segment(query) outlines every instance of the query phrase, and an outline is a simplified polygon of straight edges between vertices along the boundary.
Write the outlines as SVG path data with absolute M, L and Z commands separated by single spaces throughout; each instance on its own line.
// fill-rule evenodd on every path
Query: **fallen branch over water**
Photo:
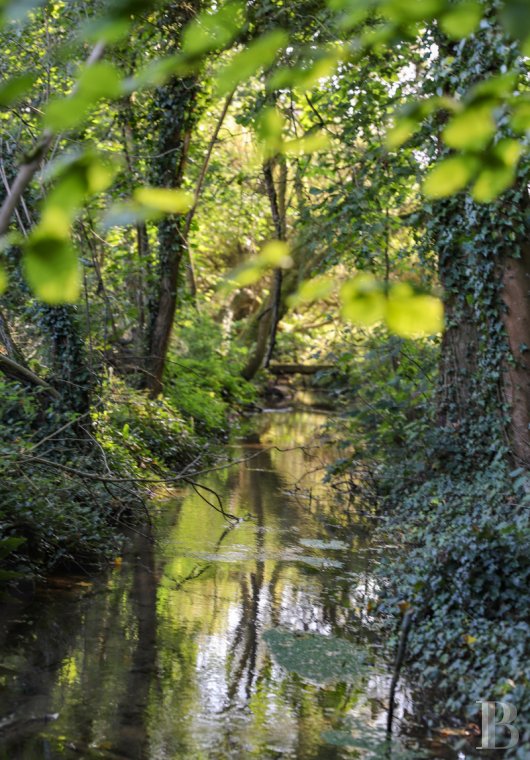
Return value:
M 264 453 L 274 450 L 283 453 L 299 450 L 306 452 L 321 446 L 299 446 L 284 448 L 273 446 L 263 448 L 246 457 L 229 461 L 223 464 L 190 472 L 188 465 L 181 472 L 174 476 L 150 478 L 136 477 L 115 477 L 82 470 L 41 457 L 23 457 L 17 461 L 17 464 L 38 464 L 65 472 L 78 477 L 105 483 L 128 483 L 151 484 L 163 484 L 184 482 L 192 476 L 197 476 L 227 469 L 230 467 L 250 461 Z
M 268 369 L 272 374 L 279 375 L 289 375 L 293 374 L 312 375 L 322 371 L 328 371 L 334 369 L 334 365 L 332 364 L 309 365 L 299 364 L 271 364 Z

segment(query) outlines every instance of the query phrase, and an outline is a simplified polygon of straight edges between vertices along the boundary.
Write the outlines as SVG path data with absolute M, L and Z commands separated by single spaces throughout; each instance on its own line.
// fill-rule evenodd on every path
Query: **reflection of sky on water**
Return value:
M 3 621 L 9 637 L 0 651 L 0 663 L 13 668 L 1 677 L 0 716 L 14 715 L 0 748 L 0 759 L 47 760 L 79 758 L 110 760 L 199 760 L 290 758 L 325 760 L 352 756 L 349 751 L 327 744 L 320 735 L 354 718 L 372 726 L 383 726 L 390 681 L 377 654 L 377 644 L 366 605 L 377 593 L 362 532 L 355 528 L 355 517 L 332 500 L 321 483 L 322 467 L 332 452 L 309 450 L 278 451 L 270 448 L 248 462 L 205 476 L 201 481 L 218 492 L 229 511 L 242 517 L 249 511 L 253 517 L 228 531 L 226 521 L 193 492 L 179 503 L 161 506 L 156 548 L 140 539 L 121 567 L 87 593 L 78 589 L 55 595 L 48 593 L 27 607 L 15 608 L 13 621 Z M 277 625 L 289 630 L 350 639 L 375 662 L 354 683 L 319 686 L 283 669 L 275 661 L 261 635 Z M 265 415 L 261 420 L 262 440 L 285 448 L 314 442 L 321 416 L 294 413 L 287 415 Z M 231 452 L 235 458 L 257 452 L 242 442 Z M 410 706 L 404 691 L 398 697 L 397 718 Z M 59 712 L 58 720 L 44 724 L 42 716 Z

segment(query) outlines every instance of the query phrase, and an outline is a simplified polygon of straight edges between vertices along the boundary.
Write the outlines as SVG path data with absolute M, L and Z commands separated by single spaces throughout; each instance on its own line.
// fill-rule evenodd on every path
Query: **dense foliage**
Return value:
M 281 393 L 276 378 L 296 373 L 329 392 L 339 412 L 332 431 L 344 452 L 327 477 L 354 502 L 382 518 L 381 536 L 395 545 L 377 607 L 390 632 L 398 629 L 405 611 L 413 615 L 408 655 L 422 688 L 436 686 L 443 709 L 462 721 L 474 699 L 512 700 L 526 719 L 530 710 L 528 655 L 528 468 L 530 464 L 530 270 L 528 173 L 530 12 L 522 0 L 342 0 L 248 1 L 54 0 L 1 4 L 0 169 L 1 302 L 0 307 L 1 433 L 0 580 L 10 581 L 63 568 L 85 567 L 115 557 L 123 538 L 120 528 L 148 519 L 153 484 L 176 484 L 224 440 L 237 411 L 255 409 L 262 391 Z M 524 758 L 530 742 L 527 719 L 516 755 Z

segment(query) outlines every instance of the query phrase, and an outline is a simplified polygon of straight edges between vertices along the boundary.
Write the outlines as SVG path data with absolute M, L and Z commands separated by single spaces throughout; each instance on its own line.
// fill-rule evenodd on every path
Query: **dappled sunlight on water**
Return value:
M 200 494 L 217 504 L 211 491 L 189 492 L 177 502 L 160 504 L 155 528 L 156 542 L 137 534 L 132 551 L 108 578 L 56 590 L 45 588 L 28 603 L 13 603 L 2 620 L 0 660 L 0 758 L 132 758 L 149 760 L 191 758 L 317 758 L 322 760 L 356 756 L 335 740 L 337 733 L 361 734 L 385 725 L 390 676 L 381 655 L 368 603 L 378 592 L 370 567 L 376 552 L 367 551 L 366 531 L 346 505 L 341 506 L 322 483 L 323 468 L 334 452 L 319 444 L 318 431 L 324 418 L 314 413 L 266 414 L 257 421 L 261 444 L 234 441 L 233 457 L 245 461 L 202 477 L 200 482 L 219 495 L 224 509 L 241 520 L 229 521 L 204 501 Z M 278 628 L 292 633 L 315 634 L 348 642 L 360 664 L 358 669 L 331 680 L 285 666 L 263 637 L 268 630 Z M 406 688 L 398 695 L 398 717 L 410 706 Z

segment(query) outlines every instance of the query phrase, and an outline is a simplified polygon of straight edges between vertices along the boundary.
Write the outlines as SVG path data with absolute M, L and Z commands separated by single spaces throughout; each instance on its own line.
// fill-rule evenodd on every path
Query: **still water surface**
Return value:
M 311 412 L 274 413 L 260 416 L 256 437 L 233 442 L 229 455 L 246 461 L 201 477 L 201 481 L 220 495 L 225 510 L 243 519 L 234 526 L 190 488 L 170 500 L 161 500 L 155 522 L 155 540 L 136 534 L 130 551 L 104 579 L 73 581 L 54 579 L 29 602 L 11 605 L 0 620 L 0 758 L 12 760 L 98 759 L 105 760 L 201 760 L 290 758 L 323 760 L 371 756 L 337 744 L 349 735 L 368 736 L 384 727 L 390 677 L 367 609 L 377 589 L 371 572 L 378 556 L 356 514 L 338 502 L 322 484 L 322 468 L 334 453 L 326 448 L 292 448 L 315 445 L 323 416 Z M 344 639 L 352 645 L 361 665 L 342 682 L 286 669 L 272 651 L 265 632 L 278 628 L 308 641 L 322 641 L 307 634 Z M 398 696 L 397 718 L 410 707 L 406 686 Z M 213 493 L 202 494 L 217 504 Z

